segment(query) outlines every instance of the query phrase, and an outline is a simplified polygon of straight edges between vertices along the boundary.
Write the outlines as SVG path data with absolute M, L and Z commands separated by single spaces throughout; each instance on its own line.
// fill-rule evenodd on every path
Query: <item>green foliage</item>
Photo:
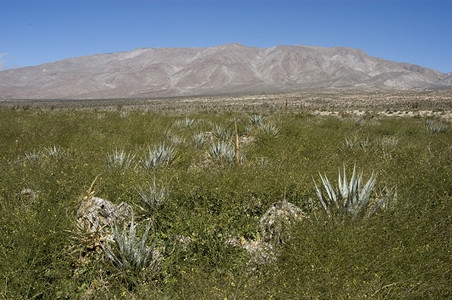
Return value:
M 46 111 L 30 107 L 26 110 L 0 110 L 0 273 L 0 299 L 42 298 L 113 299 L 117 298 L 198 299 L 303 299 L 307 298 L 446 299 L 452 296 L 451 281 L 452 183 L 452 132 L 447 129 L 432 135 L 426 129 L 426 118 L 379 117 L 369 111 L 357 123 L 353 117 L 316 116 L 305 112 L 278 113 L 276 106 L 268 106 L 261 124 L 274 124 L 278 137 L 252 123 L 249 115 L 264 115 L 263 111 L 240 112 L 198 111 L 189 114 L 168 109 L 159 113 L 127 110 L 127 117 L 99 106 L 90 110 L 74 110 L 58 106 L 60 110 Z M 117 203 L 129 203 L 136 214 L 132 225 L 112 227 L 112 241 L 102 245 L 109 254 L 93 249 L 81 249 L 71 238 L 81 197 L 96 177 L 96 196 Z M 259 220 L 278 198 L 283 198 L 301 208 L 308 218 L 290 228 L 290 240 L 278 246 L 276 263 L 250 269 L 248 251 L 226 243 L 232 238 L 259 241 Z M 232 157 L 234 120 L 237 124 L 241 152 L 246 153 L 246 160 L 239 164 L 212 163 L 211 145 L 221 146 L 212 153 L 227 153 Z M 344 147 L 344 138 L 370 141 L 366 147 Z M 397 188 L 397 204 L 383 198 L 392 192 L 385 189 L 384 183 Z M 365 171 L 345 175 L 355 164 Z M 327 217 L 328 212 L 339 220 L 340 226 Z M 317 183 L 317 190 L 312 180 L 325 171 Z M 319 190 L 327 211 L 316 197 Z M 334 167 L 343 165 L 338 177 Z M 341 222 L 345 214 L 347 220 L 355 218 L 354 222 Z M 146 229 L 151 219 L 152 229 Z M 338 182 L 328 180 L 337 176 Z

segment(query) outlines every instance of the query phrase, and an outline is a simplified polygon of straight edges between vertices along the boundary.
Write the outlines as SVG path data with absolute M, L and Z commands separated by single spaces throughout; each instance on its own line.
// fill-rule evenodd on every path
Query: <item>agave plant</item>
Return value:
M 383 148 L 395 148 L 398 144 L 399 140 L 397 137 L 393 136 L 384 136 L 379 139 L 378 144 Z
M 358 137 L 355 136 L 351 138 L 345 137 L 345 141 L 344 143 L 345 147 L 352 149 L 359 148 L 357 149 L 362 149 L 364 150 L 368 148 L 371 144 L 369 137 L 366 137 L 366 139 L 359 140 Z
M 218 141 L 220 142 L 216 142 L 212 143 L 210 148 L 209 149 L 209 153 L 212 158 L 220 159 L 224 159 L 228 161 L 233 162 L 235 158 L 235 150 L 233 146 L 229 143 L 222 141 Z
M 359 117 L 354 119 L 354 124 L 357 126 L 364 126 L 366 124 L 365 120 Z
M 170 194 L 169 190 L 163 187 L 159 188 L 156 183 L 155 177 L 154 176 L 153 184 L 148 184 L 148 186 L 146 187 L 140 187 L 137 191 L 141 199 L 146 205 L 148 208 L 153 209 L 159 207 L 165 203 L 166 203 L 169 198 L 169 194 Z
M 180 137 L 170 130 L 165 130 L 163 134 L 166 139 L 172 144 L 175 145 L 179 145 L 184 143 L 185 141 L 185 139 Z
M 228 130 L 224 128 L 217 124 L 215 124 L 213 130 L 213 132 L 215 136 L 218 140 L 230 140 L 232 137 L 232 133 Z
M 135 157 L 136 156 L 129 153 L 127 153 L 123 150 L 119 150 L 115 149 L 111 153 L 107 155 L 107 159 L 110 166 L 122 169 L 128 169 L 132 164 Z
M 343 175 L 339 171 L 338 180 L 338 185 L 335 189 L 326 175 L 319 174 L 325 191 L 324 194 L 315 181 L 314 181 L 316 193 L 322 207 L 327 213 L 329 217 L 337 217 L 343 220 L 350 218 L 354 219 L 358 216 L 362 216 L 365 220 L 372 215 L 379 209 L 383 209 L 392 208 L 396 198 L 396 193 L 395 188 L 390 190 L 386 188 L 384 192 L 374 196 L 374 190 L 376 182 L 376 175 L 373 173 L 368 181 L 364 184 L 362 172 L 357 175 L 356 166 L 354 166 L 352 177 L 348 183 L 344 166 Z
M 189 128 L 193 126 L 195 122 L 195 120 L 194 119 L 186 118 L 183 120 L 179 120 L 174 123 L 175 126 L 180 127 L 185 127 Z
M 250 116 L 250 120 L 251 124 L 255 125 L 259 125 L 259 124 L 263 123 L 264 119 L 265 118 L 261 115 L 259 114 L 255 114 Z
M 128 111 L 121 110 L 123 111 L 120 111 L 119 115 L 121 119 L 127 119 L 129 115 L 128 112 Z
M 207 139 L 206 138 L 205 134 L 201 132 L 197 133 L 192 136 L 192 140 L 194 144 L 197 148 L 201 148 L 205 143 Z
M 41 156 L 41 151 L 39 150 L 34 150 L 30 152 L 25 152 L 24 154 L 26 159 L 30 161 L 38 160 Z
M 170 164 L 174 158 L 175 154 L 175 148 L 166 146 L 162 144 L 158 148 L 156 145 L 153 149 L 149 148 L 146 156 L 142 158 L 141 162 L 144 168 L 149 169 L 153 169 L 158 167 L 165 166 Z
M 435 121 L 431 119 L 427 119 L 425 124 L 427 132 L 430 134 L 435 134 L 440 133 L 446 131 L 448 126 L 442 121 Z
M 279 132 L 279 129 L 274 124 L 270 123 L 261 123 L 258 125 L 258 129 L 262 132 L 270 135 L 277 136 Z
M 63 152 L 61 147 L 55 145 L 51 147 L 45 147 L 44 150 L 47 155 L 52 158 L 56 158 L 62 154 Z
M 149 225 L 146 227 L 141 239 L 137 235 L 136 225 L 134 222 L 133 214 L 131 220 L 128 230 L 125 222 L 122 232 L 118 231 L 117 224 L 112 225 L 113 240 L 114 244 L 112 246 L 109 241 L 101 245 L 103 251 L 106 257 L 117 267 L 121 269 L 130 269 L 137 271 L 147 268 L 154 272 L 158 266 L 158 251 L 156 251 L 156 245 L 155 240 L 151 246 L 147 246 L 146 243 L 149 232 L 151 226 Z

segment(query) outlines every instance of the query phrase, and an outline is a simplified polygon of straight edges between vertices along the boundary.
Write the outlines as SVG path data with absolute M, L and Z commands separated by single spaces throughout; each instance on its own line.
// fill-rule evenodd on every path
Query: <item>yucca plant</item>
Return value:
M 148 187 L 141 187 L 137 189 L 137 191 L 141 199 L 149 209 L 154 209 L 160 207 L 168 201 L 170 193 L 168 189 L 164 187 L 157 187 L 155 176 L 153 182 L 153 183 L 146 186 Z
M 134 221 L 133 214 L 129 226 L 125 222 L 124 224 L 122 232 L 118 231 L 117 224 L 112 225 L 113 240 L 114 244 L 112 246 L 108 241 L 101 246 L 106 257 L 117 267 L 121 269 L 130 269 L 136 271 L 144 270 L 145 268 L 151 271 L 155 271 L 158 266 L 158 251 L 156 251 L 156 242 L 154 241 L 151 246 L 147 246 L 146 243 L 151 226 L 149 225 L 146 227 L 141 239 L 137 235 L 137 227 Z
M 155 168 L 169 165 L 173 160 L 175 156 L 176 151 L 174 147 L 170 147 L 163 145 L 157 146 L 156 145 L 153 149 L 149 148 L 146 156 L 142 158 L 141 163 L 142 161 L 142 166 L 146 169 L 153 169 Z
M 390 190 L 386 188 L 384 192 L 375 196 L 374 189 L 377 179 L 375 174 L 373 173 L 367 182 L 364 184 L 362 171 L 359 175 L 356 171 L 356 166 L 354 166 L 352 176 L 348 183 L 346 173 L 344 166 L 343 175 L 339 171 L 338 180 L 338 184 L 337 188 L 333 187 L 327 176 L 319 174 L 325 191 L 324 194 L 315 181 L 314 182 L 317 197 L 319 200 L 323 209 L 325 210 L 329 217 L 336 217 L 343 221 L 350 218 L 352 220 L 359 216 L 363 216 L 366 219 L 373 215 L 379 209 L 392 208 L 396 198 L 396 193 L 395 188 Z
M 127 153 L 123 150 L 119 150 L 115 149 L 111 153 L 107 155 L 108 164 L 113 167 L 123 169 L 128 169 L 132 164 L 135 157 L 136 156 L 129 153 Z

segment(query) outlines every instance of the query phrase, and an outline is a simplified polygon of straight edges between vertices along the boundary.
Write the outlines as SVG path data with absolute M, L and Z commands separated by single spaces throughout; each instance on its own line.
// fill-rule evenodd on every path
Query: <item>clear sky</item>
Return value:
M 247 46 L 268 47 L 278 45 L 343 46 L 362 49 L 369 55 L 396 61 L 412 63 L 446 72 L 452 72 L 452 0 L 231 0 L 0 0 L 0 69 L 37 65 L 66 58 L 93 54 L 132 50 L 141 47 L 206 47 L 229 43 L 240 43 Z

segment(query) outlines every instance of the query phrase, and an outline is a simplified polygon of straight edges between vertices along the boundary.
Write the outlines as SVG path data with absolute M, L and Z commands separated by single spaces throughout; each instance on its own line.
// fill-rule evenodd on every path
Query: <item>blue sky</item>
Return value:
M 0 69 L 37 65 L 66 58 L 93 54 L 132 50 L 141 47 L 206 47 L 229 43 L 240 43 L 247 46 L 268 47 L 278 45 L 343 46 L 362 49 L 369 55 L 401 62 L 409 62 L 444 72 L 452 72 L 452 0 L 273 0 L 79 0 L 0 0 Z

